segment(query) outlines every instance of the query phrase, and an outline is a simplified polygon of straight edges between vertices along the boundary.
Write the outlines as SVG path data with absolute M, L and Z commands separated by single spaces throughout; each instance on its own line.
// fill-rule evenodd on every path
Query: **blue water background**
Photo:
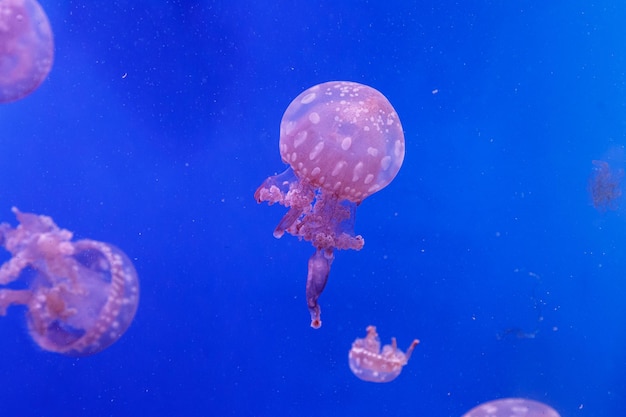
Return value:
M 141 301 L 134 323 L 116 344 L 94 357 L 76 359 L 41 351 L 28 336 L 21 307 L 0 319 L 0 415 L 5 416 L 459 416 L 482 401 L 515 395 L 547 402 L 565 417 L 626 416 L 626 212 L 622 209 L 602 213 L 594 210 L 586 187 L 594 159 L 609 159 L 619 167 L 626 133 L 626 3 L 606 1 L 299 1 L 42 1 L 55 32 L 56 60 L 48 80 L 30 98 L 0 107 L 0 221 L 14 222 L 10 207 L 47 215 L 79 237 L 100 240 L 120 246 L 134 262 L 141 281 Z M 304 295 L 307 260 L 314 248 L 288 235 L 277 241 L 271 233 L 286 210 L 255 203 L 252 193 L 266 177 L 284 169 L 278 150 L 278 128 L 282 114 L 292 99 L 309 86 L 332 80 L 351 80 L 371 85 L 385 94 L 399 113 L 406 135 L 406 160 L 392 185 L 365 200 L 358 209 L 356 230 L 366 241 L 363 251 L 337 252 L 327 288 L 321 298 L 323 328 L 311 330 Z M 388 384 L 365 383 L 352 375 L 347 364 L 348 349 L 369 323 L 376 325 L 385 344 L 394 335 L 404 350 L 415 337 L 422 341 L 398 379 Z

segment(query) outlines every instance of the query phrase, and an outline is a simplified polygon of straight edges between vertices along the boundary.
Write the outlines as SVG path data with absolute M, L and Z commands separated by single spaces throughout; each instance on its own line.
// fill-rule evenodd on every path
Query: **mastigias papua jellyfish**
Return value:
M 551 407 L 541 402 L 523 398 L 504 398 L 486 402 L 475 407 L 461 417 L 560 417 L 559 413 Z
M 589 181 L 588 189 L 592 200 L 593 206 L 599 211 L 603 212 L 608 209 L 613 210 L 617 209 L 622 195 L 622 189 L 621 185 L 624 175 L 623 169 L 617 169 L 612 167 L 608 162 L 600 160 L 592 160 L 593 168 Z
M 392 336 L 392 341 L 391 345 L 384 345 L 381 351 L 381 343 L 375 326 L 370 325 L 366 328 L 367 333 L 366 337 L 355 340 L 349 353 L 349 366 L 354 375 L 363 381 L 382 383 L 390 382 L 399 376 L 403 368 L 408 362 L 414 349 L 419 343 L 418 339 L 414 340 L 404 353 L 398 348 L 396 338 Z
M 26 307 L 26 315 L 29 332 L 32 338 L 42 349 L 70 356 L 88 356 L 104 350 L 120 338 L 133 321 L 139 300 L 139 283 L 133 264 L 121 250 L 108 243 L 87 239 L 72 241 L 73 233 L 58 227 L 50 217 L 23 212 L 12 208 L 20 224 L 15 228 L 6 223 L 0 224 L 0 245 L 11 254 L 11 258 L 0 266 L 0 315 L 5 315 L 11 305 L 22 305 Z
M 53 34 L 47 17 L 44 11 L 36 0 L 0 0 L 0 104 L 18 100 L 28 95 L 39 87 L 50 71 L 53 63 L 54 49 Z
M 290 166 L 284 173 L 267 178 L 255 192 L 257 202 L 279 203 L 289 209 L 274 231 L 274 236 L 280 238 L 286 232 L 312 243 L 316 250 L 309 260 L 306 287 L 306 298 L 311 317 L 311 327 L 318 329 L 321 325 L 320 309 L 318 299 L 326 285 L 334 257 L 334 250 L 361 249 L 365 243 L 363 237 L 354 233 L 356 207 L 366 198 L 386 187 L 396 176 L 403 162 L 405 151 L 404 135 L 398 115 L 385 96 L 372 87 L 350 81 L 331 81 L 309 88 L 294 99 L 285 112 L 281 121 L 279 147 L 282 160 Z

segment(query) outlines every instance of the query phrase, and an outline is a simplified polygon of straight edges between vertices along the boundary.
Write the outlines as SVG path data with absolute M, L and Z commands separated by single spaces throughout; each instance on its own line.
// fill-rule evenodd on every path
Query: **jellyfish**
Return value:
M 309 261 L 306 288 L 306 299 L 311 318 L 311 327 L 318 329 L 321 325 L 321 312 L 318 299 L 326 285 L 334 257 L 334 250 L 360 250 L 364 244 L 363 237 L 354 233 L 356 207 L 366 198 L 387 186 L 397 174 L 403 162 L 405 151 L 404 135 L 398 115 L 386 97 L 372 87 L 349 81 L 334 81 L 316 85 L 303 92 L 293 100 L 286 110 L 281 121 L 279 147 L 282 160 L 290 166 L 285 172 L 267 178 L 255 192 L 256 202 L 278 203 L 288 208 L 288 213 L 280 220 L 273 234 L 279 239 L 285 232 L 310 242 L 316 250 Z
M 136 272 L 130 260 L 121 250 L 110 244 L 87 239 L 72 241 L 72 232 L 58 227 L 50 217 L 46 216 L 20 212 L 17 208 L 12 208 L 20 224 L 15 229 L 6 223 L 0 224 L 0 244 L 13 256 L 0 267 L 0 292 L 0 315 L 5 315 L 10 305 L 26 305 L 27 326 L 31 337 L 42 349 L 70 356 L 88 356 L 103 350 L 118 340 L 131 324 L 138 306 L 139 286 Z
M 354 375 L 360 379 L 365 381 L 382 383 L 391 381 L 398 377 L 403 367 L 407 364 L 414 349 L 419 344 L 419 340 L 415 339 L 405 353 L 398 349 L 395 337 L 392 337 L 392 344 L 384 346 L 381 351 L 380 344 L 380 340 L 375 327 L 370 325 L 366 328 L 367 334 L 365 338 L 358 338 L 354 341 L 351 349 L 349 352 L 349 366 Z
M 0 103 L 6 103 L 18 100 L 30 94 L 44 81 L 51 69 L 54 55 L 53 34 L 47 17 L 41 6 L 34 0 L 1 0 L 0 5 Z
M 483 403 L 477 406 L 466 413 L 461 417 L 560 417 L 559 413 L 551 407 L 543 403 L 536 401 L 523 398 L 504 398 Z
M 588 190 L 591 197 L 594 208 L 601 212 L 608 210 L 606 209 L 614 210 L 618 208 L 620 199 L 622 194 L 621 183 L 624 173 L 622 169 L 616 169 L 611 167 L 608 162 L 600 160 L 592 160 L 593 169 L 589 179 Z

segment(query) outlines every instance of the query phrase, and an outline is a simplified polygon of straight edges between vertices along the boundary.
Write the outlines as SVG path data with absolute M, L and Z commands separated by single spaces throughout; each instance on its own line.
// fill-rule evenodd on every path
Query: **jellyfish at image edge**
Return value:
M 387 186 L 397 174 L 403 162 L 405 151 L 404 135 L 399 118 L 391 104 L 379 91 L 359 83 L 343 81 L 333 81 L 311 87 L 295 98 L 284 113 L 281 123 L 279 147 L 282 160 L 290 166 L 285 172 L 266 179 L 254 194 L 257 202 L 279 203 L 289 209 L 274 231 L 274 236 L 280 238 L 285 232 L 311 242 L 316 251 L 309 260 L 306 287 L 306 298 L 311 317 L 311 326 L 318 329 L 321 325 L 319 298 L 327 282 L 335 249 L 348 249 L 361 250 L 365 240 L 354 233 L 356 207 L 366 198 Z
M 559 413 L 549 406 L 537 401 L 521 398 L 504 398 L 483 403 L 467 412 L 461 417 L 560 417 Z
M 624 174 L 623 168 L 613 168 L 608 162 L 600 160 L 592 160 L 593 169 L 589 179 L 588 190 L 591 197 L 593 206 L 600 212 L 604 212 L 608 209 L 615 210 L 619 207 L 619 203 L 622 195 L 622 189 L 621 184 Z
M 415 347 L 419 344 L 419 340 L 415 339 L 405 353 L 398 349 L 396 338 L 392 336 L 392 344 L 384 346 L 381 352 L 379 336 L 376 331 L 376 327 L 371 325 L 366 328 L 367 334 L 365 338 L 358 338 L 354 341 L 351 349 L 349 352 L 349 366 L 354 375 L 363 381 L 383 383 L 392 381 L 400 374 L 402 369 L 407 363 Z
M 54 52 L 53 34 L 47 17 L 43 9 L 35 0 L 0 0 L 0 104 L 18 100 L 32 93 L 46 78 L 52 67 Z
M 0 315 L 5 315 L 10 305 L 25 305 L 29 334 L 42 349 L 71 356 L 87 356 L 101 351 L 117 341 L 130 325 L 137 309 L 139 297 L 139 286 L 136 272 L 130 260 L 121 250 L 110 244 L 86 239 L 71 242 L 72 232 L 59 228 L 50 217 L 21 212 L 12 208 L 20 224 L 15 229 L 6 223 L 0 224 L 0 244 L 13 256 L 0 267 L 0 285 L 5 286 L 0 291 Z

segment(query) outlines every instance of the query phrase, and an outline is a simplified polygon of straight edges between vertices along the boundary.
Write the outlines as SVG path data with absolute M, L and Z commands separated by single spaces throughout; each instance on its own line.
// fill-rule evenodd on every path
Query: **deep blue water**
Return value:
M 41 351 L 29 337 L 21 308 L 13 308 L 0 321 L 0 416 L 460 416 L 481 401 L 518 395 L 548 403 L 566 417 L 626 416 L 626 210 L 594 210 L 586 187 L 594 159 L 616 158 L 626 142 L 626 3 L 603 1 L 324 1 L 313 2 L 175 1 L 41 1 L 55 32 L 56 58 L 52 72 L 40 89 L 22 101 L 0 106 L 0 221 L 15 223 L 10 208 L 49 215 L 79 237 L 114 243 L 132 258 L 141 281 L 141 301 L 134 323 L 117 343 L 93 357 L 76 359 Z M 278 150 L 278 128 L 283 112 L 294 97 L 310 86 L 330 80 L 349 80 L 371 85 L 385 94 L 400 115 L 407 143 L 403 168 L 390 186 L 365 200 L 358 209 L 356 231 L 366 239 L 364 250 L 337 252 L 327 288 L 321 298 L 324 327 L 311 330 L 304 295 L 307 261 L 314 248 L 288 235 L 277 241 L 271 234 L 285 209 L 256 204 L 252 194 L 266 177 L 284 169 Z M 404 350 L 415 337 L 421 341 L 398 380 L 380 385 L 359 381 L 348 369 L 347 352 L 369 323 L 376 325 L 385 344 L 394 335 Z

